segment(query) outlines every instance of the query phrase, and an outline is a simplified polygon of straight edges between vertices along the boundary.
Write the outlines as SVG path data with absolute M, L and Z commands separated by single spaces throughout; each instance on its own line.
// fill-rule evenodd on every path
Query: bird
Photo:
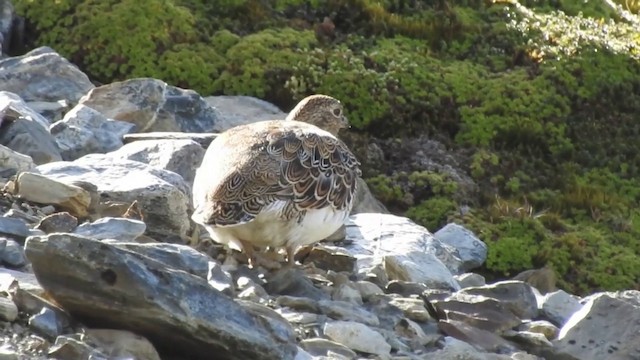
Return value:
M 295 265 L 294 254 L 299 247 L 313 244 L 331 235 L 345 223 L 353 206 L 358 180 L 361 175 L 360 163 L 345 143 L 337 137 L 339 130 L 350 127 L 341 102 L 329 95 L 316 94 L 305 97 L 289 113 L 285 119 L 260 121 L 231 128 L 218 135 L 208 148 L 194 178 L 193 187 L 193 221 L 203 226 L 214 241 L 245 253 L 252 268 L 256 266 L 255 248 L 286 249 L 288 267 Z

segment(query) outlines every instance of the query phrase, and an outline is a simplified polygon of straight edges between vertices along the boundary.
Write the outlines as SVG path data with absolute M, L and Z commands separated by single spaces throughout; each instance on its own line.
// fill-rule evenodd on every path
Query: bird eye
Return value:
M 339 108 L 334 108 L 332 112 L 334 116 L 338 117 L 341 116 L 342 110 Z

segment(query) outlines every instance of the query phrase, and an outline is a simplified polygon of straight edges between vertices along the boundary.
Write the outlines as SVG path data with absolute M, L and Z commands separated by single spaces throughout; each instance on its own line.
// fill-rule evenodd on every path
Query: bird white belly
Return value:
M 331 235 L 343 225 L 348 216 L 348 210 L 337 211 L 330 207 L 319 209 L 308 210 L 300 223 L 297 219 L 287 220 L 282 219 L 282 211 L 285 201 L 277 201 L 260 212 L 256 218 L 246 223 L 236 225 L 216 227 L 206 227 L 214 240 L 237 250 L 242 250 L 241 241 L 260 248 L 268 247 L 291 247 L 296 248 L 317 242 Z

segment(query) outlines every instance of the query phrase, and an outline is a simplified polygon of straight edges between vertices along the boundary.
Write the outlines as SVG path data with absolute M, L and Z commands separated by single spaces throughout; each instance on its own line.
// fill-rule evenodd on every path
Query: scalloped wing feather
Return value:
M 282 219 L 290 219 L 303 216 L 307 210 L 324 208 L 330 206 L 337 210 L 351 209 L 356 189 L 357 179 L 361 174 L 359 163 L 354 155 L 342 141 L 312 125 L 288 121 L 287 124 L 280 122 L 267 127 L 260 132 L 259 124 L 253 133 L 237 132 L 228 134 L 225 138 L 215 140 L 225 141 L 227 146 L 245 149 L 235 153 L 239 159 L 225 159 L 233 169 L 216 184 L 212 186 L 207 195 L 206 223 L 215 226 L 228 226 L 244 223 L 252 220 L 267 206 L 277 200 L 284 200 L 288 203 L 282 211 Z M 230 139 L 243 135 L 247 141 L 234 144 Z M 233 165 L 232 160 L 240 160 Z

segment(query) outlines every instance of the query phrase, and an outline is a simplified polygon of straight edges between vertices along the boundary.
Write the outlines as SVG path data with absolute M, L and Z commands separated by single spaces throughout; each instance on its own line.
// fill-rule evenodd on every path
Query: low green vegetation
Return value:
M 310 93 L 328 93 L 344 101 L 355 131 L 364 137 L 391 139 L 426 134 L 466 157 L 460 166 L 476 183 L 479 191 L 462 195 L 455 178 L 419 168 L 401 171 L 394 163 L 385 164 L 366 180 L 374 192 L 393 212 L 409 216 L 433 231 L 450 221 L 459 221 L 474 230 L 491 248 L 483 272 L 490 277 L 512 276 L 521 270 L 549 265 L 558 273 L 561 287 L 580 293 L 600 289 L 640 288 L 640 157 L 637 146 L 640 130 L 640 22 L 638 1 L 621 1 L 618 9 L 610 0 L 500 1 L 458 0 L 454 1 L 350 0 L 307 1 L 293 0 L 104 0 L 15 0 L 17 10 L 28 19 L 30 45 L 49 45 L 77 64 L 95 80 L 105 82 L 140 76 L 155 77 L 204 94 L 237 94 L 258 96 L 286 109 Z M 332 18 L 336 30 L 317 28 L 326 15 Z

